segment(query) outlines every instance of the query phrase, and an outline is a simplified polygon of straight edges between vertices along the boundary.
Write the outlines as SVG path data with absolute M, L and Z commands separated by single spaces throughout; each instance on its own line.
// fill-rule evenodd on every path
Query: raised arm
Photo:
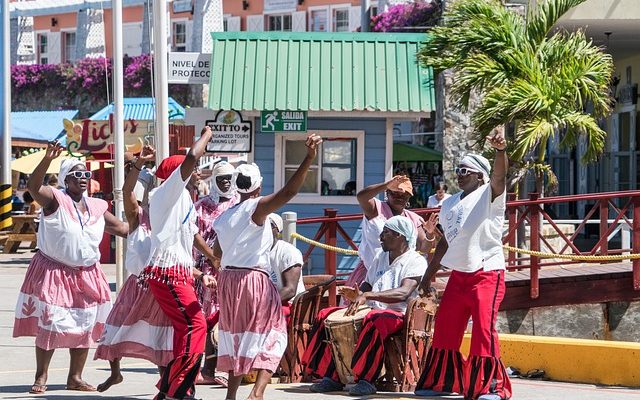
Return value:
M 154 159 L 155 155 L 155 149 L 148 145 L 143 148 L 139 157 L 133 162 L 133 167 L 127 175 L 122 188 L 123 194 L 125 216 L 129 225 L 129 231 L 132 232 L 139 226 L 138 209 L 139 211 L 138 201 L 135 195 L 134 190 L 141 170 L 145 163 Z
M 51 186 L 43 186 L 44 178 L 52 160 L 60 156 L 64 148 L 60 145 L 58 141 L 49 142 L 44 156 L 40 163 L 36 166 L 27 183 L 27 187 L 34 200 L 41 205 L 45 215 L 49 215 L 56 211 L 58 207 L 58 203 L 54 196 Z
M 399 190 L 398 186 L 402 183 L 409 180 L 406 176 L 400 175 L 396 175 L 391 180 L 377 184 L 374 184 L 367 187 L 358 192 L 356 196 L 363 213 L 368 220 L 377 217 L 378 213 L 374 199 L 378 194 L 387 190 Z
M 253 221 L 258 225 L 262 225 L 270 213 L 274 212 L 291 200 L 298 192 L 303 184 L 309 168 L 316 156 L 319 145 L 322 143 L 322 139 L 319 135 L 311 134 L 306 138 L 307 155 L 296 171 L 282 189 L 275 193 L 265 196 L 260 199 L 252 217 Z
M 490 181 L 492 192 L 492 201 L 502 194 L 506 189 L 506 175 L 508 168 L 508 158 L 505 151 L 507 144 L 504 134 L 504 128 L 497 128 L 493 136 L 488 139 L 490 144 L 496 151 L 493 169 L 491 174 Z
M 212 134 L 211 128 L 207 126 L 202 129 L 200 138 L 194 143 L 186 155 L 185 159 L 181 165 L 181 172 L 182 180 L 186 181 L 192 174 L 197 165 L 198 160 L 205 152 L 207 143 L 211 140 Z

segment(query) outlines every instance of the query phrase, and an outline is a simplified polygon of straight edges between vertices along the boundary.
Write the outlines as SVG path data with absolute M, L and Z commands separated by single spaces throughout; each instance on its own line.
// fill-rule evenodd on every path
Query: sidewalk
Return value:
M 154 386 L 158 377 L 154 365 L 142 360 L 126 359 L 122 362 L 124 382 L 113 387 L 105 394 L 73 392 L 64 390 L 68 360 L 68 351 L 60 350 L 55 353 L 50 368 L 47 394 L 38 396 L 28 394 L 35 372 L 35 359 L 33 338 L 12 339 L 12 332 L 15 301 L 28 264 L 33 253 L 23 252 L 19 254 L 10 255 L 0 254 L 0 399 L 48 399 L 53 400 L 76 399 L 152 399 L 156 392 Z M 514 399 L 521 400 L 572 400 L 577 399 L 600 400 L 625 400 L 640 399 L 640 389 L 606 387 L 543 381 L 537 381 L 514 379 L 513 383 Z M 346 394 L 312 394 L 308 392 L 307 384 L 273 384 L 268 386 L 265 397 L 272 400 L 285 398 L 289 400 L 302 399 L 354 399 Z M 85 368 L 84 379 L 95 386 L 109 375 L 108 363 L 102 360 L 94 361 L 92 352 Z M 224 399 L 226 391 L 218 387 L 198 386 L 197 397 L 204 399 Z M 367 398 L 394 399 L 415 399 L 419 398 L 410 394 L 385 393 Z M 103 266 L 114 288 L 115 269 L 112 264 Z M 238 399 L 246 398 L 251 386 L 247 385 L 240 388 Z M 452 399 L 462 399 L 458 396 L 451 396 Z

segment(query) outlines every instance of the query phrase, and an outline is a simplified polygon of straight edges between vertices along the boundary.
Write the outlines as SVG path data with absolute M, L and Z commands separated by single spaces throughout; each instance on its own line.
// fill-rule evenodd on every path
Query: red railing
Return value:
M 528 200 L 516 200 L 514 195 L 510 194 L 505 217 L 508 224 L 503 240 L 504 244 L 512 247 L 555 254 L 586 256 L 601 256 L 627 254 L 640 254 L 640 191 L 622 191 L 616 192 L 539 198 L 538 194 L 532 193 Z M 321 224 L 312 239 L 336 247 L 339 234 L 352 249 L 357 249 L 357 245 L 341 225 L 342 222 L 357 221 L 362 218 L 362 214 L 337 215 L 337 209 L 325 208 L 323 217 L 298 219 L 297 225 Z M 537 298 L 539 294 L 539 269 L 549 267 L 570 264 L 585 264 L 584 260 L 570 260 L 554 258 L 546 258 L 509 251 L 506 258 L 506 267 L 510 270 L 530 270 L 530 298 Z M 573 205 L 574 211 L 581 203 L 589 203 L 591 207 L 585 208 L 585 216 L 581 219 L 561 220 L 552 218 L 550 210 L 560 205 L 566 207 Z M 338 253 L 331 251 L 324 251 L 325 273 L 337 276 Z M 611 247 L 610 239 L 622 228 L 631 234 L 628 245 L 622 239 L 618 247 Z M 594 222 L 598 224 L 598 234 L 594 245 L 588 239 L 580 241 L 580 236 L 587 234 L 587 225 Z M 640 259 L 633 259 L 633 288 L 640 291 Z M 574 227 L 573 233 L 565 234 L 561 227 L 563 220 Z M 438 209 L 418 209 L 412 210 L 425 217 Z M 304 255 L 305 261 L 309 258 L 315 247 L 310 244 Z M 551 243 L 549 236 L 556 236 L 555 243 Z M 542 225 L 546 227 L 546 236 L 541 230 Z M 612 261 L 598 260 L 603 264 Z

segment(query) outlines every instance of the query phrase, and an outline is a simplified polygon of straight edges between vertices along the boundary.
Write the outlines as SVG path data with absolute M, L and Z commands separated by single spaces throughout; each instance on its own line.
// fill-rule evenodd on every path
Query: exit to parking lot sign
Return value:
M 260 130 L 263 132 L 307 132 L 307 111 L 291 111 L 269 110 L 261 111 L 261 117 Z

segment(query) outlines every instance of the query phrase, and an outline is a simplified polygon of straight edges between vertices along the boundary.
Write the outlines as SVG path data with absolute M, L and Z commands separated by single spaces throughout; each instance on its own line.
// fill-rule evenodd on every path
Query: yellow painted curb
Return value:
M 640 386 L 640 343 L 613 341 L 561 338 L 506 334 L 500 334 L 500 341 L 501 357 L 505 366 L 512 366 L 524 373 L 533 369 L 543 369 L 547 377 L 553 380 L 584 383 L 611 385 Z M 461 352 L 468 354 L 470 343 L 470 334 L 464 336 Z

